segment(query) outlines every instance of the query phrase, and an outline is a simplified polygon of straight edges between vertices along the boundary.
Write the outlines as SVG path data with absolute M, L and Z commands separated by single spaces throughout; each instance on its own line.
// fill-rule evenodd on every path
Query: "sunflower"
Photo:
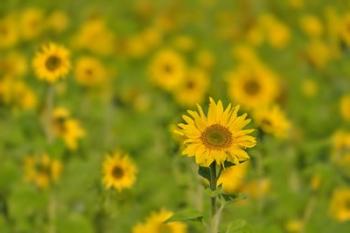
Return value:
M 238 190 L 241 186 L 243 182 L 244 177 L 246 174 L 248 166 L 248 163 L 242 163 L 234 166 L 230 166 L 229 168 L 224 169 L 219 178 L 217 182 L 218 185 L 222 185 L 223 191 L 227 193 L 233 193 L 238 191 Z
M 341 116 L 342 116 L 344 120 L 350 121 L 350 95 L 345 95 L 341 98 L 340 103 L 340 110 Z
M 52 121 L 54 132 L 56 136 L 62 138 L 64 142 L 68 149 L 72 150 L 76 150 L 78 146 L 78 141 L 85 136 L 85 132 L 83 128 L 81 126 L 79 121 L 75 119 L 70 116 L 70 112 L 65 108 L 61 107 L 56 107 L 53 111 Z
M 0 21 L 0 48 L 9 48 L 14 46 L 18 41 L 19 36 L 18 35 L 17 26 L 15 21 L 12 16 L 6 16 L 8 17 L 1 18 Z
M 173 216 L 173 212 L 163 209 L 159 211 L 151 214 L 144 223 L 137 224 L 134 228 L 133 227 L 132 233 L 180 233 L 186 233 L 187 231 L 187 227 L 184 223 L 180 222 L 169 222 L 167 223 L 166 221 Z
M 350 204 L 349 206 L 350 200 L 350 188 L 346 187 L 342 188 L 339 188 L 334 191 L 332 196 L 329 210 L 331 217 L 340 222 L 349 221 L 350 219 Z
M 248 160 L 249 156 L 244 149 L 254 147 L 256 143 L 256 139 L 252 136 L 248 135 L 254 131 L 253 129 L 243 129 L 250 121 L 245 114 L 238 116 L 239 105 L 233 108 L 229 104 L 225 110 L 221 101 L 219 100 L 216 104 L 211 97 L 207 116 L 206 117 L 202 109 L 198 104 L 198 112 L 194 111 L 187 111 L 191 115 L 189 116 L 184 115 L 183 118 L 186 123 L 178 124 L 179 128 L 176 132 L 184 137 L 184 147 L 183 154 L 189 156 L 195 156 L 196 163 L 202 166 L 209 167 L 215 160 L 218 164 L 222 164 L 226 161 L 236 164 Z
M 348 46 L 350 45 L 350 14 L 348 13 L 349 14 L 345 14 L 339 23 L 339 32 L 341 40 Z
M 61 173 L 62 169 L 62 163 L 58 160 L 50 158 L 47 154 L 44 154 L 40 156 L 30 156 L 26 157 L 24 163 L 24 167 L 25 179 L 29 182 L 33 183 L 40 188 L 47 188 L 51 184 L 57 181 Z
M 185 106 L 194 106 L 194 105 L 202 102 L 209 85 L 209 79 L 207 75 L 203 70 L 199 69 L 192 69 L 187 72 L 187 74 L 181 83 L 175 89 L 173 93 L 177 102 L 182 105 Z
M 31 40 L 40 36 L 44 29 L 44 15 L 41 9 L 35 8 L 27 8 L 22 11 L 20 15 L 19 22 L 20 30 L 22 38 L 27 40 Z
M 272 102 L 278 97 L 279 91 L 279 87 L 277 79 L 274 73 L 265 67 L 254 63 L 249 66 L 245 65 L 241 65 L 234 71 L 228 74 L 229 88 L 229 94 L 232 100 L 236 101 L 243 106 L 248 109 L 270 104 Z
M 103 64 L 98 59 L 91 57 L 86 56 L 79 59 L 76 65 L 75 70 L 75 78 L 78 83 L 85 86 L 95 86 L 100 84 L 107 80 L 107 73 L 106 69 Z
M 178 85 L 179 85 L 185 76 L 185 64 L 182 58 L 178 53 L 170 49 L 166 49 L 159 52 L 153 59 L 150 65 L 149 69 L 151 81 L 156 85 L 166 90 L 172 90 Z
M 69 51 L 65 48 L 61 46 L 57 45 L 53 43 L 50 43 L 42 46 L 41 51 L 37 53 L 33 61 L 33 66 L 35 71 L 38 78 L 46 81 L 50 83 L 55 82 L 66 75 L 70 71 L 70 66 Z
M 260 128 L 266 133 L 271 134 L 276 137 L 279 138 L 285 138 L 290 128 L 290 123 L 283 112 L 282 111 L 277 105 L 273 105 L 275 106 L 267 107 L 257 108 L 254 113 L 254 119 Z
M 322 23 L 319 18 L 313 15 L 304 15 L 300 20 L 300 26 L 303 31 L 310 37 L 318 38 L 319 37 L 323 34 L 323 27 Z
M 137 170 L 136 167 L 129 157 L 120 153 L 116 153 L 107 156 L 103 163 L 103 183 L 105 187 L 109 189 L 113 188 L 120 192 L 122 190 L 126 188 L 130 188 L 135 183 Z

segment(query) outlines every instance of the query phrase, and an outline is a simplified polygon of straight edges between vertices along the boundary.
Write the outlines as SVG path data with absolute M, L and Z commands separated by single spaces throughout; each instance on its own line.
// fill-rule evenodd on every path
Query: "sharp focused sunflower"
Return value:
M 180 84 L 183 79 L 185 75 L 185 64 L 181 56 L 176 52 L 172 50 L 163 50 L 158 53 L 154 58 L 150 66 L 150 77 L 153 83 L 158 86 L 166 90 L 173 90 L 176 86 Z
M 253 108 L 264 105 L 267 105 L 277 98 L 279 90 L 277 79 L 273 72 L 262 66 L 262 65 L 255 64 L 250 66 L 242 65 L 228 75 L 229 87 L 229 94 L 232 99 L 236 101 L 243 106 L 247 108 Z
M 37 53 L 33 61 L 33 66 L 36 73 L 39 79 L 44 80 L 50 83 L 52 83 L 67 75 L 70 69 L 70 64 L 69 51 L 65 48 L 61 46 L 57 45 L 53 43 L 50 43 L 42 46 L 41 50 Z
M 107 156 L 103 164 L 103 183 L 105 187 L 109 189 L 112 188 L 117 189 L 115 190 L 120 191 L 126 188 L 130 188 L 135 183 L 137 170 L 134 164 L 127 155 L 123 155 L 119 153 L 115 153 L 115 154 Z
M 250 121 L 245 114 L 238 116 L 239 106 L 232 108 L 230 103 L 226 109 L 224 109 L 221 100 L 216 103 L 210 97 L 210 103 L 207 117 L 203 112 L 202 108 L 198 105 L 198 112 L 192 111 L 188 111 L 190 116 L 183 115 L 183 119 L 187 122 L 179 124 L 179 128 L 176 132 L 184 137 L 184 147 L 183 154 L 189 156 L 195 156 L 196 163 L 202 166 L 208 166 L 215 161 L 219 164 L 222 164 L 226 161 L 236 164 L 249 159 L 249 156 L 244 149 L 254 147 L 256 143 L 256 139 L 252 136 L 248 135 L 254 131 L 254 129 L 243 129 Z

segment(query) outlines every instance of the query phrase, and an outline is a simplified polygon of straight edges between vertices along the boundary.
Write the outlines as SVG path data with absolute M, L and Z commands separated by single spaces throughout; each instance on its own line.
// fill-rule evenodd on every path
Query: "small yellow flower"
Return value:
M 61 33 L 66 30 L 69 25 L 69 18 L 67 14 L 63 11 L 58 10 L 54 11 L 48 16 L 47 23 L 47 27 L 56 33 Z
M 166 90 L 172 90 L 180 84 L 184 78 L 186 73 L 185 68 L 185 64 L 182 58 L 178 53 L 174 51 L 169 49 L 165 49 L 157 53 L 153 59 L 151 63 L 149 68 L 151 81 L 156 85 Z
M 66 145 L 68 149 L 72 150 L 76 150 L 78 146 L 78 141 L 85 136 L 85 132 L 83 128 L 81 126 L 79 121 L 75 119 L 70 116 L 70 112 L 66 109 L 61 107 L 56 107 L 53 112 L 52 121 L 54 132 L 56 136 L 62 138 Z
M 331 199 L 329 210 L 330 214 L 331 217 L 340 222 L 349 221 L 350 219 L 350 207 L 349 202 L 350 204 L 350 188 L 346 187 L 342 187 L 344 188 L 338 188 L 334 191 L 332 196 Z
M 0 74 L 17 77 L 21 77 L 25 75 L 27 71 L 27 60 L 25 56 L 19 52 L 13 51 L 12 51 L 2 58 L 0 58 Z
M 166 223 L 166 222 L 169 218 L 173 216 L 173 212 L 163 209 L 159 211 L 154 213 L 153 213 L 148 217 L 144 223 L 140 223 L 135 226 L 132 231 L 132 233 L 187 233 L 187 227 L 184 223 L 180 222 L 172 222 Z
M 248 165 L 248 163 L 240 163 L 242 164 L 237 164 L 234 166 L 229 166 L 231 167 L 224 169 L 217 182 L 218 185 L 222 185 L 223 191 L 227 193 L 233 193 L 237 192 L 242 185 L 247 171 Z
M 272 71 L 261 65 L 256 64 L 252 64 L 248 65 L 244 64 L 245 65 L 241 65 L 231 72 L 227 76 L 229 84 L 229 95 L 233 101 L 235 101 L 243 106 L 248 109 L 268 105 L 274 101 L 278 97 L 279 91 L 279 86 L 276 75 Z
M 288 132 L 290 128 L 290 123 L 283 112 L 282 111 L 277 105 L 273 105 L 275 106 L 267 107 L 257 108 L 254 113 L 254 118 L 258 126 L 266 133 L 272 134 L 273 135 L 278 138 L 285 138 L 288 134 Z
M 124 189 L 132 187 L 135 182 L 137 170 L 135 164 L 131 160 L 128 155 L 124 155 L 120 153 L 115 153 L 111 155 L 108 155 L 105 159 L 103 163 L 103 182 L 104 186 L 108 189 L 113 188 L 120 192 Z
M 0 48 L 10 48 L 14 46 L 18 41 L 19 36 L 18 35 L 18 29 L 17 25 L 13 16 L 8 16 L 4 18 L 0 18 Z
M 46 81 L 50 83 L 53 83 L 67 75 L 70 69 L 70 64 L 69 51 L 65 48 L 61 46 L 57 45 L 53 43 L 50 43 L 43 46 L 39 52 L 37 52 L 33 61 L 33 67 L 35 71 L 38 78 Z
M 183 154 L 190 157 L 194 156 L 197 164 L 207 167 L 215 161 L 219 164 L 223 164 L 226 160 L 235 164 L 248 160 L 249 156 L 245 150 L 247 148 L 255 147 L 256 141 L 253 136 L 247 135 L 255 131 L 252 129 L 243 129 L 250 121 L 245 114 L 238 116 L 239 106 L 232 108 L 231 103 L 225 110 L 222 103 L 220 100 L 216 103 L 210 97 L 210 103 L 207 117 L 204 113 L 202 108 L 198 105 L 198 112 L 188 110 L 189 116 L 184 115 L 183 118 L 186 123 L 178 124 L 179 128 L 176 132 L 184 137 L 184 147 Z
M 303 31 L 310 37 L 316 37 L 316 38 L 321 36 L 323 32 L 323 26 L 321 21 L 316 16 L 312 15 L 304 15 L 300 20 L 300 25 Z
M 27 40 L 31 40 L 40 36 L 43 31 L 45 25 L 44 24 L 44 15 L 42 11 L 40 9 L 36 8 L 27 8 L 21 12 L 19 22 L 20 30 L 22 38 Z
M 345 95 L 341 98 L 340 103 L 340 110 L 341 116 L 342 116 L 344 120 L 349 121 L 350 121 L 350 95 Z
M 203 70 L 199 69 L 193 69 L 188 71 L 185 77 L 179 85 L 174 89 L 173 93 L 177 102 L 182 105 L 187 107 L 194 106 L 202 102 L 207 91 L 209 84 L 209 79 L 207 75 Z
M 302 232 L 304 225 L 302 221 L 303 220 L 296 219 L 292 219 L 290 220 L 286 223 L 285 227 L 287 231 L 287 232 L 292 233 L 298 233 Z
M 332 59 L 333 55 L 330 46 L 325 42 L 319 39 L 318 39 L 311 40 L 306 49 L 306 57 L 308 61 L 314 68 L 319 69 L 324 69 L 331 59 Z
M 303 94 L 307 97 L 313 97 L 317 94 L 318 90 L 318 86 L 317 82 L 311 79 L 304 79 L 302 83 L 302 90 Z
M 62 171 L 62 163 L 58 160 L 50 158 L 47 154 L 44 154 L 40 156 L 30 156 L 26 157 L 24 163 L 24 167 L 25 179 L 29 182 L 33 183 L 40 188 L 46 188 L 53 183 L 57 181 Z
M 103 84 L 107 79 L 107 71 L 102 62 L 95 58 L 87 56 L 80 58 L 77 62 L 75 69 L 75 78 L 78 83 L 82 85 L 92 87 L 94 86 Z
M 262 15 L 260 19 L 261 25 L 265 33 L 266 40 L 270 43 L 272 47 L 277 48 L 282 48 L 286 47 L 290 40 L 290 31 L 287 25 L 283 23 L 283 22 L 273 16 L 274 15 L 267 14 L 263 15 Z
M 114 34 L 108 27 L 103 19 L 99 18 L 95 18 L 86 21 L 80 28 L 77 33 L 74 37 L 72 43 L 75 48 L 87 50 L 93 53 L 101 55 L 108 55 L 112 54 L 115 50 L 115 43 L 116 39 Z

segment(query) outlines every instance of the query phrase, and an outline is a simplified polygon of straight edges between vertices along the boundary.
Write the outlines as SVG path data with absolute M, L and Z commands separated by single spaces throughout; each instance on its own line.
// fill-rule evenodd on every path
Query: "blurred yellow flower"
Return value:
M 304 225 L 302 220 L 298 219 L 292 219 L 288 221 L 287 222 L 285 225 L 285 230 L 286 228 L 287 232 L 292 233 L 301 233 L 303 229 Z
M 216 103 L 210 97 L 210 103 L 207 116 L 206 117 L 202 109 L 198 104 L 198 112 L 188 110 L 189 116 L 184 115 L 183 118 L 186 123 L 178 124 L 179 128 L 176 132 L 184 137 L 184 147 L 183 154 L 190 157 L 194 156 L 198 165 L 208 167 L 215 161 L 219 164 L 223 164 L 226 160 L 235 164 L 248 160 L 249 156 L 245 150 L 247 148 L 255 147 L 256 141 L 253 136 L 247 135 L 254 131 L 254 129 L 243 129 L 250 121 L 245 114 L 238 116 L 239 105 L 233 108 L 230 103 L 225 110 L 221 101 L 220 100 Z
M 217 185 L 222 185 L 223 191 L 226 193 L 233 193 L 237 192 L 242 185 L 246 174 L 249 163 L 247 162 L 245 163 L 240 163 L 233 166 L 231 166 L 223 170 L 217 182 Z
M 323 27 L 322 23 L 319 18 L 313 15 L 304 15 L 300 20 L 300 25 L 303 31 L 310 37 L 317 37 L 315 38 L 322 36 L 323 32 Z
M 174 47 L 181 51 L 186 52 L 193 51 L 196 45 L 195 41 L 190 36 L 184 35 L 178 35 L 174 40 Z
M 13 16 L 6 16 L 8 17 L 0 18 L 0 48 L 10 48 L 14 46 L 17 42 L 19 38 L 18 31 L 18 27 L 15 20 Z
M 197 65 L 198 66 L 203 69 L 209 71 L 212 69 L 215 64 L 215 59 L 214 54 L 207 50 L 201 50 L 197 53 L 196 57 L 196 61 Z
M 0 82 L 0 102 L 4 103 L 13 107 L 18 107 L 21 109 L 26 110 L 30 110 L 37 106 L 37 97 L 33 90 L 28 86 L 25 82 L 13 79 L 14 78 L 4 77 Z
M 56 33 L 61 33 L 65 31 L 68 28 L 69 24 L 69 18 L 66 12 L 59 10 L 55 10 L 49 15 L 47 21 L 46 20 L 47 28 L 49 29 Z
M 203 70 L 196 68 L 193 69 L 189 70 L 188 69 L 187 73 L 182 81 L 173 91 L 176 101 L 180 104 L 187 107 L 194 106 L 202 102 L 204 98 L 208 88 L 209 84 L 209 79 L 207 75 Z
M 21 77 L 25 75 L 27 71 L 27 60 L 25 56 L 21 53 L 13 50 L 0 59 L 0 75 L 10 76 L 17 77 Z
M 148 217 L 144 223 L 140 223 L 135 226 L 132 231 L 132 233 L 186 233 L 187 231 L 187 227 L 184 223 L 180 222 L 170 222 L 166 223 L 167 220 L 173 216 L 173 212 L 163 209 L 161 210 L 153 213 Z
M 350 44 L 350 32 L 349 28 L 350 22 L 350 13 L 348 13 L 344 15 L 343 18 L 340 19 L 339 26 L 339 35 L 343 42 L 345 42 L 345 44 L 349 46 Z
M 350 199 L 350 188 L 346 187 L 341 187 L 343 188 L 337 188 L 333 193 L 331 198 L 329 210 L 330 214 L 331 217 L 340 222 L 349 221 L 350 219 L 350 205 L 349 207 Z
M 70 69 L 70 62 L 69 51 L 64 47 L 53 43 L 49 43 L 42 46 L 40 51 L 36 53 L 36 54 L 33 60 L 33 67 L 38 78 L 46 81 L 50 83 L 53 83 L 57 81 L 67 75 Z
M 108 189 L 113 188 L 120 192 L 124 189 L 130 188 L 134 185 L 136 178 L 137 169 L 135 165 L 128 155 L 119 153 L 114 153 L 107 156 L 103 162 L 103 185 Z
M 342 116 L 344 120 L 350 121 L 350 95 L 346 95 L 342 96 L 342 97 L 340 101 L 340 110 L 341 116 Z
M 56 107 L 53 111 L 52 121 L 54 132 L 56 137 L 58 137 L 62 138 L 68 149 L 72 150 L 76 150 L 78 146 L 78 141 L 85 136 L 85 132 L 83 128 L 81 126 L 79 121 L 75 119 L 70 116 L 70 112 L 65 108 L 61 107 Z
M 229 95 L 231 99 L 244 107 L 248 109 L 253 108 L 260 106 L 264 106 L 268 105 L 274 101 L 277 97 L 279 93 L 279 86 L 276 75 L 272 71 L 261 65 L 253 64 L 248 65 L 244 64 L 239 66 L 234 70 L 230 72 L 227 76 L 229 84 Z
M 92 87 L 100 85 L 106 82 L 107 78 L 107 71 L 105 67 L 104 68 L 104 64 L 97 59 L 93 57 L 88 56 L 84 56 L 80 58 L 79 58 L 76 64 L 75 69 L 75 78 L 78 83 L 84 86 Z
M 266 107 L 256 108 L 253 115 L 256 122 L 259 127 L 266 133 L 271 134 L 276 137 L 279 138 L 283 138 L 287 137 L 289 129 L 290 129 L 291 125 L 289 121 L 285 115 L 282 111 L 279 106 L 275 105 L 268 107 Z
M 100 55 L 110 55 L 114 53 L 116 40 L 114 33 L 108 28 L 104 20 L 98 18 L 96 19 L 92 19 L 88 20 L 82 25 L 77 33 L 74 37 L 72 42 L 74 47 L 78 49 L 84 49 Z
M 260 17 L 260 21 L 265 34 L 266 39 L 270 44 L 272 47 L 277 48 L 282 48 L 286 47 L 290 40 L 290 31 L 287 25 L 285 24 L 274 16 L 269 14 L 265 14 Z
M 26 156 L 24 163 L 24 171 L 25 179 L 29 182 L 33 183 L 40 188 L 46 188 L 57 181 L 62 171 L 63 165 L 59 160 L 51 158 L 46 154 L 39 156 Z
M 19 27 L 21 33 L 21 37 L 26 40 L 31 40 L 40 36 L 44 29 L 44 23 L 45 23 L 44 19 L 44 15 L 41 9 L 37 8 L 27 8 L 20 12 Z
M 315 40 L 310 41 L 306 49 L 306 53 L 307 59 L 314 68 L 319 69 L 324 69 L 331 59 L 332 57 L 332 52 L 330 46 L 323 41 L 318 39 L 313 39 Z
M 184 78 L 186 73 L 185 63 L 183 59 L 180 54 L 179 54 L 173 50 L 168 49 L 164 49 L 157 53 L 151 62 L 149 69 L 151 81 L 156 85 L 166 90 L 172 90 L 180 84 Z
M 303 94 L 307 97 L 312 97 L 316 96 L 316 95 L 318 91 L 318 86 L 317 82 L 311 79 L 306 79 L 302 81 L 302 85 L 301 86 Z
M 270 190 L 271 188 L 271 182 L 269 178 L 261 178 L 259 179 L 253 180 L 245 184 L 242 189 L 242 192 L 247 194 L 250 198 L 257 199 L 263 198 Z

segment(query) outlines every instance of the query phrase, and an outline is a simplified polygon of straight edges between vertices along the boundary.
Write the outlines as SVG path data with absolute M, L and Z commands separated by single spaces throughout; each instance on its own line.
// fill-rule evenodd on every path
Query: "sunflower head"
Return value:
M 113 188 L 120 191 L 126 188 L 130 188 L 134 183 L 136 179 L 136 175 L 137 171 L 136 167 L 129 157 L 125 155 L 119 153 L 115 153 L 111 155 L 108 155 L 103 163 L 103 183 L 106 188 Z
M 55 82 L 69 73 L 70 67 L 69 51 L 65 48 L 61 46 L 51 43 L 42 46 L 41 50 L 36 55 L 33 61 L 33 66 L 35 71 L 38 78 L 46 81 L 50 83 Z
M 243 129 L 250 121 L 245 114 L 238 116 L 239 107 L 237 106 L 233 108 L 229 104 L 225 110 L 222 103 L 220 100 L 216 103 L 211 97 L 208 113 L 206 116 L 200 106 L 198 106 L 198 111 L 188 111 L 189 115 L 190 116 L 184 115 L 183 118 L 186 122 L 179 124 L 179 129 L 175 131 L 184 138 L 184 147 L 183 154 L 189 156 L 194 156 L 198 165 L 207 167 L 215 161 L 219 164 L 222 164 L 226 161 L 236 164 L 249 159 L 249 157 L 245 149 L 250 148 L 255 146 L 256 142 L 255 137 L 248 135 L 255 130 L 251 129 Z
M 251 66 L 242 65 L 228 75 L 229 87 L 229 93 L 230 97 L 246 108 L 255 108 L 262 105 L 267 105 L 275 100 L 278 96 L 279 92 L 279 88 L 278 84 L 277 79 L 274 73 L 262 65 L 260 64 L 255 64 Z

